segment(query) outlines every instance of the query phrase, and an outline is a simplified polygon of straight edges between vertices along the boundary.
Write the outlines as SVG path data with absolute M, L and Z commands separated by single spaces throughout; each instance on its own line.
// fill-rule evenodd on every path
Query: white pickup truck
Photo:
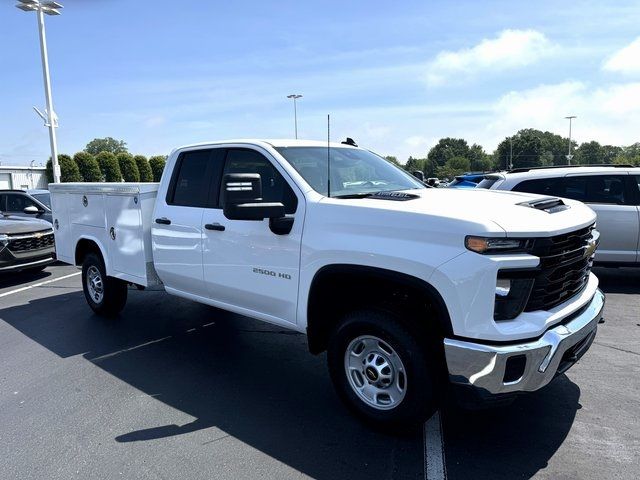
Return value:
M 330 375 L 341 398 L 359 416 L 381 427 L 403 428 L 429 418 L 446 391 L 464 404 L 508 401 L 518 393 L 537 390 L 574 364 L 591 345 L 604 307 L 604 297 L 590 268 L 598 240 L 594 212 L 580 202 L 536 195 L 469 189 L 431 189 L 378 156 L 353 144 L 288 140 L 278 141 L 246 140 L 197 144 L 173 150 L 160 183 L 50 184 L 58 260 L 82 267 L 82 282 L 87 302 L 97 314 L 116 315 L 125 307 L 128 283 L 138 286 L 162 285 L 168 293 L 239 313 L 306 334 L 311 353 L 327 352 Z

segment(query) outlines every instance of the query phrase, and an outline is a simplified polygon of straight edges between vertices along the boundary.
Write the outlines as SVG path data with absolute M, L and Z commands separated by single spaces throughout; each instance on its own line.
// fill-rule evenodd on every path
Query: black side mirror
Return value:
M 262 201 L 261 180 L 260 174 L 254 173 L 248 174 L 244 173 L 242 174 L 227 174 L 223 177 L 222 188 L 222 194 L 223 212 L 226 218 L 233 220 L 241 220 L 260 221 L 266 218 L 270 219 L 284 217 L 285 215 L 285 208 L 283 204 L 279 202 L 268 203 Z
M 35 206 L 31 205 L 31 206 L 26 207 L 22 210 L 25 214 L 36 215 L 40 214 L 42 212 Z
M 414 177 L 424 182 L 424 173 L 421 171 L 418 170 L 411 172 Z

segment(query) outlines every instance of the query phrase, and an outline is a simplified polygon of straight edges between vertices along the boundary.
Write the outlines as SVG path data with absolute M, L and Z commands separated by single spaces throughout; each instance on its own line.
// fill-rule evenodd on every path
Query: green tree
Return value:
M 140 176 L 140 182 L 153 182 L 153 174 L 148 160 L 145 156 L 141 155 L 134 156 L 134 160 L 136 163 Z
M 444 166 L 447 161 L 455 157 L 461 157 L 470 158 L 470 149 L 465 139 L 447 137 L 439 140 L 435 146 L 431 148 L 428 154 L 427 159 L 432 162 L 434 167 Z
M 96 159 L 104 176 L 104 181 L 109 182 L 122 182 L 122 175 L 120 170 L 118 161 L 116 157 L 113 153 L 109 152 L 101 152 L 96 155 Z
M 115 155 L 128 151 L 126 142 L 121 140 L 117 140 L 111 137 L 106 137 L 104 138 L 96 138 L 89 142 L 86 146 L 84 150 L 89 154 L 96 155 L 102 152 L 109 152 Z
M 389 162 L 397 166 L 401 167 L 401 165 L 395 156 L 385 156 L 384 158 Z
M 608 145 L 602 146 L 603 158 L 603 163 L 609 164 L 613 163 L 615 158 L 623 153 L 623 147 Z
M 74 155 L 73 159 L 77 165 L 83 182 L 100 182 L 102 179 L 102 173 L 98 164 L 94 156 L 85 152 L 78 152 Z
M 126 152 L 122 152 L 116 155 L 122 176 L 125 182 L 140 182 L 140 174 L 136 163 L 132 155 Z
M 597 141 L 583 142 L 575 151 L 575 163 L 584 164 L 599 164 L 606 163 L 604 155 L 605 153 L 603 148 Z
M 493 164 L 491 156 L 487 154 L 481 146 L 477 144 L 473 144 L 469 149 L 469 153 L 468 157 L 471 171 L 479 171 L 483 172 L 492 170 Z
M 408 172 L 412 174 L 416 171 L 420 171 L 424 173 L 426 164 L 426 159 L 418 159 L 410 156 L 405 164 L 404 169 Z
M 445 164 L 445 165 L 438 167 L 436 173 L 439 178 L 447 178 L 451 179 L 458 175 L 460 175 L 470 170 L 470 162 L 468 158 L 460 156 L 449 158 Z
M 81 182 L 82 180 L 78 167 L 71 157 L 65 154 L 60 154 L 58 157 L 58 162 L 60 166 L 61 177 L 60 181 L 64 183 L 69 182 Z M 52 161 L 51 158 L 47 161 L 45 173 L 49 182 L 53 182 L 53 174 Z
M 161 179 L 162 175 L 165 165 L 166 160 L 166 156 L 160 155 L 156 156 L 152 156 L 149 160 L 149 164 L 153 173 L 153 181 L 158 183 Z

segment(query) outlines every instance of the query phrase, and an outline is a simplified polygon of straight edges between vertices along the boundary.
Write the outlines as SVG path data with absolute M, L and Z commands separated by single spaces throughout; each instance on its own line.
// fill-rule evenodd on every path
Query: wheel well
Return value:
M 78 266 L 82 265 L 83 261 L 87 254 L 91 253 L 95 253 L 101 258 L 103 258 L 102 253 L 99 247 L 95 241 L 87 239 L 80 239 L 76 245 L 75 256 L 75 264 Z
M 433 286 L 422 280 L 412 276 L 380 268 L 349 265 L 333 265 L 321 268 L 316 274 L 311 285 L 307 310 L 307 330 L 309 350 L 315 354 L 326 350 L 330 333 L 341 317 L 347 312 L 356 308 L 369 307 L 383 308 L 399 312 L 406 324 L 422 335 L 441 338 L 452 333 L 450 317 L 443 299 Z

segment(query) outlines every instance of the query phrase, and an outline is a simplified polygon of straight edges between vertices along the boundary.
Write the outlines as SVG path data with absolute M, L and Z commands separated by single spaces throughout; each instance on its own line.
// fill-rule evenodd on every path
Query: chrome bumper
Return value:
M 489 396 L 537 390 L 549 383 L 556 375 L 564 372 L 575 363 L 590 346 L 596 332 L 598 323 L 602 316 L 605 300 L 604 294 L 598 289 L 590 302 L 579 313 L 564 324 L 553 327 L 545 332 L 539 339 L 520 344 L 500 345 L 488 345 L 451 339 L 444 339 L 445 352 L 450 381 L 453 385 L 470 387 L 482 396 Z M 515 362 L 521 367 L 516 368 L 516 377 L 512 379 Z M 505 380 L 505 372 L 509 373 Z

